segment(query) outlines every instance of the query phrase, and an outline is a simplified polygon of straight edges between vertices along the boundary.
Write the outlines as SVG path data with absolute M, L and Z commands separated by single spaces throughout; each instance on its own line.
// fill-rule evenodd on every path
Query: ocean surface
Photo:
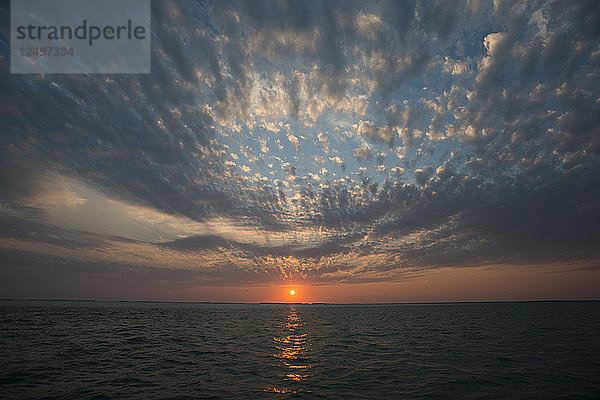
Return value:
M 0 398 L 15 399 L 280 399 L 600 399 L 600 302 L 481 303 L 409 305 L 332 305 L 212 304 L 111 302 L 1 301 L 0 309 Z

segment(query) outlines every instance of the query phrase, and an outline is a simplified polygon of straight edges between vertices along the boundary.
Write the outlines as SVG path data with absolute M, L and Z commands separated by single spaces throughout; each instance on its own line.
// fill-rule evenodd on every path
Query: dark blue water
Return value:
M 88 302 L 0 302 L 0 398 L 82 399 L 91 398 L 189 399 L 304 398 L 391 399 L 600 399 L 600 302 L 586 302 L 347 306 L 318 305 L 231 305 Z

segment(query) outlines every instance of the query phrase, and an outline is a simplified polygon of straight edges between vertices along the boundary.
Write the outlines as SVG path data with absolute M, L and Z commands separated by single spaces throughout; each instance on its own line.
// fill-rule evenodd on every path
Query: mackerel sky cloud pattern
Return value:
M 9 74 L 9 9 L 3 4 L 0 38 L 0 188 L 0 256 L 4 281 L 16 286 L 46 276 L 75 282 L 79 275 L 103 277 L 127 273 L 142 286 L 148 280 L 170 286 L 192 281 L 210 285 L 268 284 L 291 281 L 319 284 L 394 281 L 422 271 L 445 267 L 583 262 L 598 266 L 600 232 L 600 4 L 596 1 L 471 1 L 334 2 L 288 1 L 156 1 L 152 3 L 152 74 L 60 74 L 14 75 Z

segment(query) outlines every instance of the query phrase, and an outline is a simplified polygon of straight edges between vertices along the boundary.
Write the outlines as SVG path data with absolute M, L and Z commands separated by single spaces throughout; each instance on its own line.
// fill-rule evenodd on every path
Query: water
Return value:
M 277 399 L 281 398 L 410 399 L 600 399 L 600 302 L 587 302 L 340 306 L 330 305 L 251 305 L 89 302 L 22 302 L 0 301 L 0 397 L 15 399 L 24 398 L 96 399 L 111 398 Z

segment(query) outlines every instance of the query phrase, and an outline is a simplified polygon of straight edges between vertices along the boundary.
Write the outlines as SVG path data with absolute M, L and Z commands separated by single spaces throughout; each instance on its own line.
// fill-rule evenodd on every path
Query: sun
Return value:
M 291 296 L 294 296 L 295 294 L 296 293 L 294 289 L 291 289 L 289 292 Z

